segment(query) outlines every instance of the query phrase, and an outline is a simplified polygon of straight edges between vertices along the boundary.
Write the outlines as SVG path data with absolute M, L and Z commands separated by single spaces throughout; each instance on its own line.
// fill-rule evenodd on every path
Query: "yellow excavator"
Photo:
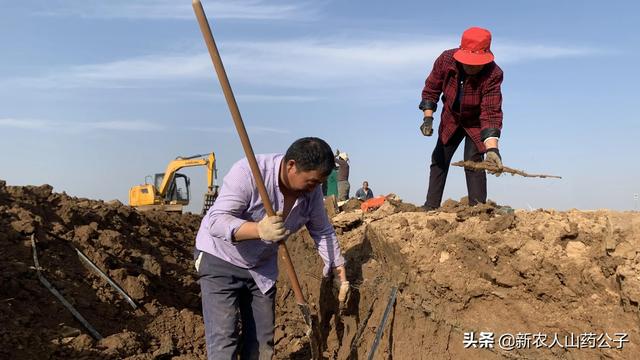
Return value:
M 186 157 L 178 157 L 169 163 L 164 173 L 155 174 L 152 184 L 147 182 L 147 178 L 151 178 L 150 175 L 145 178 L 145 184 L 132 187 L 129 191 L 129 205 L 141 211 L 154 210 L 159 210 L 171 212 L 182 212 L 184 206 L 189 205 L 190 195 L 190 179 L 184 174 L 177 173 L 177 171 L 185 167 L 206 166 L 207 170 L 207 191 L 204 196 L 204 203 L 202 211 L 203 216 L 213 204 L 218 196 L 218 186 L 214 184 L 217 177 L 217 170 L 215 164 L 215 155 L 213 152 L 208 154 L 202 154 Z

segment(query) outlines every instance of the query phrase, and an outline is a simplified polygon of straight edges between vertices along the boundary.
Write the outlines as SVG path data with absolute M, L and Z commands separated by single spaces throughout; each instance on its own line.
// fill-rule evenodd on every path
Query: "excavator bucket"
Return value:
M 209 191 L 204 194 L 204 201 L 201 215 L 205 215 L 209 209 L 213 204 L 217 198 L 218 196 L 218 187 L 216 186 L 213 191 Z

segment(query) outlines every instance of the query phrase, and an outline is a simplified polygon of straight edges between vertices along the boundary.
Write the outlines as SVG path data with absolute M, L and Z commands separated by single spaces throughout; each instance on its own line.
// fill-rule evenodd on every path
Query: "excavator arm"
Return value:
M 176 172 L 185 167 L 202 166 L 207 166 L 207 183 L 208 191 L 213 191 L 216 167 L 215 169 L 215 156 L 213 152 L 208 154 L 208 158 L 202 158 L 203 156 L 207 156 L 207 154 L 196 155 L 189 157 L 179 157 L 169 163 L 165 171 L 163 179 L 158 189 L 158 194 L 163 198 L 165 197 L 170 185 L 173 181 Z
M 214 190 L 214 182 L 217 174 L 216 173 L 217 170 L 215 166 L 215 155 L 214 153 L 210 153 L 208 157 L 207 172 L 207 187 L 209 192 L 213 192 Z

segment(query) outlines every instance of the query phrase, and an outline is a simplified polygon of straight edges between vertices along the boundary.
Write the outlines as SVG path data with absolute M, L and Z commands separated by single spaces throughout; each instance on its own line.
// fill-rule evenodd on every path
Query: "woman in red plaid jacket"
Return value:
M 502 162 L 498 147 L 498 141 L 501 132 L 503 115 L 501 106 L 502 102 L 501 85 L 504 73 L 494 61 L 494 57 L 490 50 L 491 34 L 488 30 L 473 27 L 464 31 L 460 48 L 444 51 L 436 60 L 432 70 L 425 82 L 419 109 L 424 112 L 423 123 L 420 128 L 424 136 L 432 136 L 433 114 L 436 110 L 438 101 L 441 95 L 443 103 L 437 143 L 432 155 L 428 192 L 424 208 L 430 210 L 438 208 L 441 202 L 450 162 L 459 144 L 465 138 L 464 161 L 482 162 L 485 152 L 487 160 L 502 168 Z M 465 169 L 469 204 L 474 205 L 487 202 L 486 172 Z

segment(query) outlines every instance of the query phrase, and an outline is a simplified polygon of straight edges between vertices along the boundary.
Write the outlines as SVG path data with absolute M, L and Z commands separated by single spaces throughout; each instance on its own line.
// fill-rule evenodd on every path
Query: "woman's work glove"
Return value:
M 423 118 L 423 122 L 421 126 L 420 125 L 420 130 L 424 136 L 431 136 L 433 133 L 433 117 L 431 116 L 426 116 Z
M 499 151 L 498 148 L 491 148 L 486 151 L 486 161 L 497 166 L 499 170 L 503 170 L 503 166 L 501 156 Z

